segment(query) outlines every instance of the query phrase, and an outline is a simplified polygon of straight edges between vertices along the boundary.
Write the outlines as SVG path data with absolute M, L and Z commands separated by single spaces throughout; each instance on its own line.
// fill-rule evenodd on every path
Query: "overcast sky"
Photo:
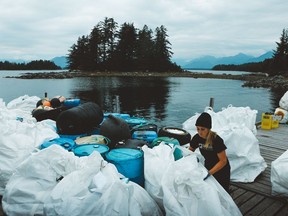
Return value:
M 167 28 L 169 39 L 172 45 L 173 58 L 193 59 L 205 55 L 212 55 L 218 57 L 235 55 L 241 52 L 249 55 L 258 56 L 276 48 L 276 42 L 278 42 L 283 29 L 288 27 L 288 1 L 284 0 L 105 0 L 14 0 L 0 0 L 0 59 L 49 60 L 57 56 L 67 55 L 70 47 L 77 42 L 78 37 L 90 34 L 92 28 L 106 17 L 112 18 L 121 26 L 124 22 L 133 23 L 136 28 L 142 29 L 145 24 L 153 30 L 163 25 Z

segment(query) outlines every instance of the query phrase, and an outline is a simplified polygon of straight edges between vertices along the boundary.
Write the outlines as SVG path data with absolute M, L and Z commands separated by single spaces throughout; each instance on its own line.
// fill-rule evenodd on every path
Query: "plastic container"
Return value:
M 134 131 L 132 135 L 133 140 L 134 139 L 138 139 L 148 141 L 146 142 L 151 143 L 154 139 L 158 137 L 157 132 L 153 131 Z
M 64 106 L 71 108 L 71 107 L 75 107 L 79 105 L 80 105 L 81 101 L 80 99 L 66 99 L 63 103 Z
M 132 128 L 138 125 L 147 124 L 147 120 L 146 120 L 142 118 L 135 117 L 131 117 L 124 120 L 128 123 L 128 124 L 130 128 Z
M 105 155 L 108 162 L 113 163 L 116 167 L 119 173 L 120 173 L 130 180 L 138 184 L 143 187 L 144 187 L 144 156 L 143 151 L 129 148 L 116 148 L 118 149 L 113 149 L 106 153 Z
M 95 151 L 97 151 L 101 154 L 103 158 L 105 158 L 105 154 L 109 151 L 109 147 L 105 145 L 99 144 L 84 144 L 74 147 L 73 150 L 74 154 L 79 157 L 85 156 L 89 156 L 91 154 Z
M 65 149 L 69 151 L 72 150 L 75 145 L 75 144 L 74 140 L 67 138 L 63 138 L 59 137 L 61 138 L 56 138 L 43 143 L 42 145 L 41 143 L 40 149 L 44 149 L 50 146 L 55 144 L 58 145 L 59 145 Z
M 132 128 L 131 131 L 132 135 L 135 131 L 156 131 L 154 132 L 158 133 L 158 126 L 155 124 L 149 123 L 147 124 L 137 125 Z
M 89 135 L 91 136 L 86 136 L 80 137 L 76 139 L 75 138 L 75 142 L 77 145 L 90 144 L 98 144 L 109 145 L 110 141 L 107 137 L 100 135 Z
M 272 120 L 272 128 L 278 128 L 279 127 L 279 123 L 282 118 L 281 116 L 273 115 Z
M 272 121 L 273 115 L 269 113 L 262 113 L 261 128 L 267 130 L 273 129 L 272 128 Z
M 114 115 L 112 116 L 118 117 L 124 119 L 129 119 L 130 117 L 130 115 L 125 113 L 104 113 L 104 119 L 105 119 L 110 115 Z

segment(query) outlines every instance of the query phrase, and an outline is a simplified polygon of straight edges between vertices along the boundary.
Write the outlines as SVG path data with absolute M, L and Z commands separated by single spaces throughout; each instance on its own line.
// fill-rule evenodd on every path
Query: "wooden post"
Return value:
M 210 98 L 209 107 L 213 108 L 214 106 L 214 98 Z

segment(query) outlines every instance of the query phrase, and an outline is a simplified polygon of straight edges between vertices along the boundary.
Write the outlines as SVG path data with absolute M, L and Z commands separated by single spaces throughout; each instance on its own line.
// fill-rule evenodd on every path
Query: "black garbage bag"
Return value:
M 104 117 L 102 109 L 95 103 L 93 102 L 87 102 L 75 107 L 74 107 L 62 112 L 58 117 L 56 121 L 56 123 L 57 129 L 59 134 L 75 135 L 76 134 L 83 134 L 91 132 L 94 128 L 99 126 L 99 125 L 103 120 Z
M 117 142 L 120 141 L 131 138 L 131 134 L 130 129 L 128 124 L 124 119 L 116 117 L 110 114 L 106 120 L 104 121 L 100 127 L 100 134 L 110 139 L 111 141 L 109 145 L 110 150 L 111 149 L 114 148 Z

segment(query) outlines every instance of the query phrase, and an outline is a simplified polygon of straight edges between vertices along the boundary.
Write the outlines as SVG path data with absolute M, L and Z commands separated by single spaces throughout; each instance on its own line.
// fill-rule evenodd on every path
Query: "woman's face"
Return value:
M 196 126 L 197 130 L 198 133 L 200 137 L 206 139 L 209 133 L 210 129 L 206 128 L 207 127 Z

